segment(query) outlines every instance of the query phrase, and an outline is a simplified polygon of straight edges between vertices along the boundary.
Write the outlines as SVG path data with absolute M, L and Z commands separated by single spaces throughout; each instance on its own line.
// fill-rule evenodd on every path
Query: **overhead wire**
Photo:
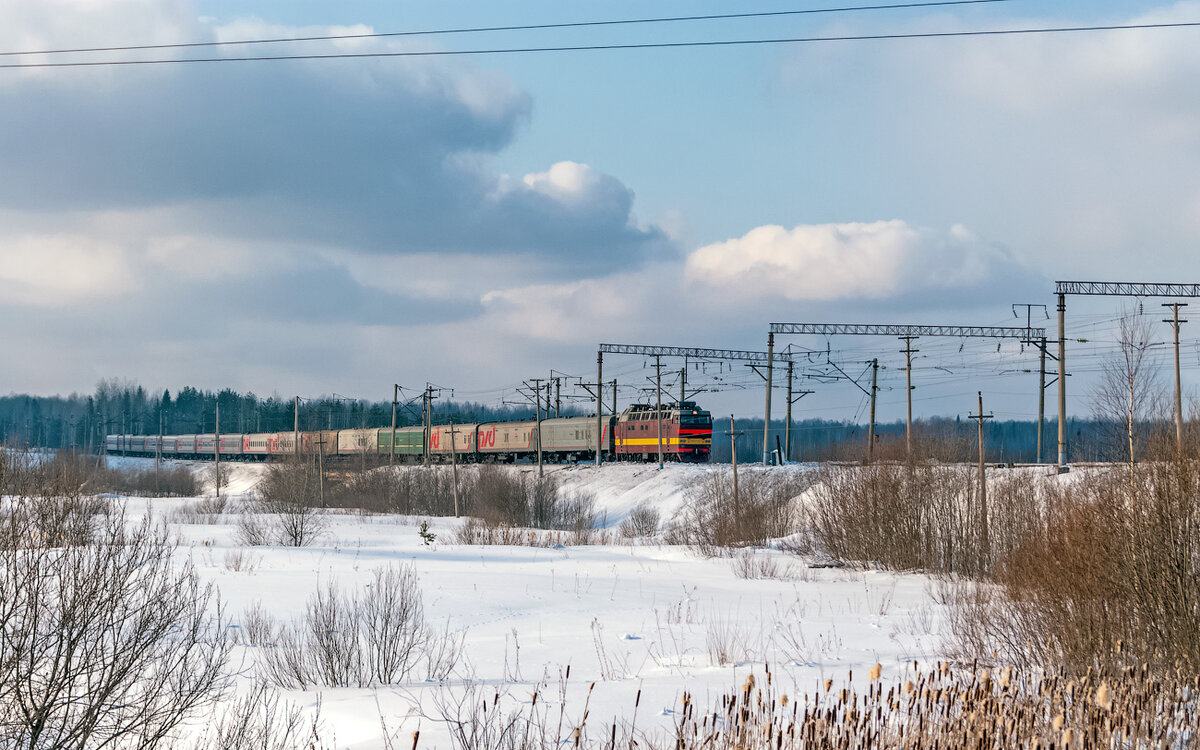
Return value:
M 1010 36 L 1034 34 L 1076 33 L 1108 31 L 1191 28 L 1200 27 L 1200 21 L 1047 27 L 851 35 L 712 40 L 700 41 L 624 43 L 552 46 L 502 47 L 453 50 L 414 50 L 222 57 L 176 58 L 19 63 L 0 63 L 0 69 L 25 69 L 162 65 L 179 64 L 344 59 L 445 57 L 588 51 L 733 47 L 835 42 L 931 39 Z
M 871 11 L 1004 3 L 1016 0 L 931 0 L 926 2 L 913 2 L 769 11 L 624 19 L 450 28 L 385 32 L 372 32 L 284 37 L 110 46 L 0 52 L 0 56 L 37 55 L 171 49 L 327 41 L 336 41 L 499 32 L 558 29 L 745 19 Z

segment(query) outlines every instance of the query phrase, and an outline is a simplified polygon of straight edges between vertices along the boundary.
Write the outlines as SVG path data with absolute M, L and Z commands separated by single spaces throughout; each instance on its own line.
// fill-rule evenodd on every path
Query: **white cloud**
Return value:
M 1010 259 L 1000 248 L 984 243 L 960 226 L 943 232 L 913 227 L 902 220 L 799 226 L 790 230 L 774 225 L 755 228 L 743 236 L 703 247 L 692 253 L 686 260 L 685 275 L 689 281 L 746 299 L 767 295 L 788 300 L 880 299 L 946 289 L 961 289 L 979 285 Z

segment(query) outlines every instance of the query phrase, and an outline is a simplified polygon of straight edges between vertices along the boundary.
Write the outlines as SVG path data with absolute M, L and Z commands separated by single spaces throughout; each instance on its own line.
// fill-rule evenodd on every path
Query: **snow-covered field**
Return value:
M 384 748 L 384 726 L 410 746 L 412 731 L 419 729 L 421 748 L 451 747 L 440 707 L 451 705 L 473 684 L 507 693 L 512 705 L 528 701 L 544 680 L 550 685 L 541 698 L 557 701 L 560 679 L 570 665 L 567 714 L 577 718 L 588 705 L 591 725 L 630 719 L 639 689 L 638 728 L 669 727 L 684 690 L 702 707 L 755 672 L 762 677 L 765 661 L 786 691 L 812 690 L 826 677 L 843 684 L 852 670 L 858 683 L 874 663 L 882 663 L 884 677 L 901 675 L 916 660 L 924 663 L 939 659 L 944 615 L 936 600 L 937 583 L 923 576 L 809 567 L 804 560 L 772 549 L 754 552 L 779 560 L 783 575 L 773 579 L 739 579 L 730 559 L 704 559 L 687 549 L 646 540 L 600 546 L 543 548 L 453 545 L 455 519 L 429 519 L 438 541 L 426 546 L 417 531 L 422 518 L 336 514 L 318 543 L 308 548 L 244 547 L 238 543 L 235 511 L 217 518 L 221 523 L 194 523 L 178 512 L 190 499 L 126 499 L 131 517 L 148 511 L 167 520 L 203 579 L 215 583 L 237 629 L 255 602 L 281 621 L 298 616 L 315 590 L 331 581 L 348 590 L 361 590 L 380 566 L 412 564 L 422 584 L 426 616 L 434 625 L 466 630 L 464 661 L 446 683 L 418 682 L 370 689 L 342 688 L 286 692 L 286 699 L 320 711 L 324 737 L 340 748 Z M 556 467 L 565 489 L 592 492 L 608 526 L 614 527 L 639 503 L 654 505 L 668 523 L 685 503 L 685 486 L 708 467 Z M 231 509 L 247 501 L 265 466 L 232 464 Z M 248 687 L 260 650 L 239 645 L 233 659 L 246 668 L 239 684 Z M 143 459 L 111 459 L 112 467 L 146 468 L 154 462 Z M 728 651 L 728 664 L 713 652 Z

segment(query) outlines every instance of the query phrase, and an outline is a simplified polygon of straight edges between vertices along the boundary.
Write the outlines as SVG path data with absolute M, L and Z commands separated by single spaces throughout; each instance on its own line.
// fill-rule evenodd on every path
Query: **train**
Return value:
M 536 460 L 540 446 L 543 461 L 557 463 L 595 460 L 598 447 L 606 461 L 657 461 L 661 444 L 663 461 L 698 463 L 709 461 L 712 436 L 711 412 L 700 409 L 695 402 L 685 401 L 661 406 L 634 404 L 618 414 L 601 418 L 598 442 L 596 416 L 552 418 L 540 420 L 404 427 L 238 434 L 136 435 L 106 435 L 105 446 L 107 454 L 188 459 L 266 460 L 301 455 L 321 455 L 333 458 L 375 456 L 388 459 L 390 452 L 400 461 L 466 462 L 501 463 Z

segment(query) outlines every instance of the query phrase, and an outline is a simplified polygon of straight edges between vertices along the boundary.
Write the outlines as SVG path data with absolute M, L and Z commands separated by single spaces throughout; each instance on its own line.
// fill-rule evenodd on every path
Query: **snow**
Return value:
M 334 579 L 341 588 L 361 590 L 380 566 L 412 564 L 421 580 L 427 617 L 434 625 L 466 630 L 465 659 L 457 676 L 442 684 L 420 682 L 369 689 L 341 688 L 285 692 L 288 699 L 314 710 L 319 702 L 324 735 L 340 748 L 384 749 L 383 725 L 410 744 L 412 731 L 419 729 L 421 748 L 451 747 L 438 707 L 462 697 L 472 684 L 506 692 L 512 702 L 527 704 L 543 679 L 549 682 L 549 700 L 557 700 L 559 679 L 569 665 L 567 716 L 582 714 L 591 682 L 590 727 L 629 719 L 639 690 L 638 728 L 669 727 L 686 689 L 700 706 L 740 684 L 750 671 L 762 676 L 765 661 L 786 692 L 813 689 L 828 676 L 841 685 L 853 670 L 856 682 L 865 681 L 870 666 L 881 662 L 885 678 L 902 675 L 913 663 L 940 659 L 945 618 L 935 596 L 937 584 L 925 576 L 845 569 L 815 569 L 776 549 L 751 553 L 776 558 L 785 572 L 780 578 L 748 580 L 736 576 L 730 558 L 702 558 L 688 549 L 647 540 L 599 546 L 559 547 L 460 546 L 452 543 L 457 519 L 427 519 L 438 540 L 427 547 L 417 533 L 422 518 L 335 514 L 317 544 L 308 548 L 242 547 L 237 541 L 235 510 L 246 501 L 266 466 L 231 463 L 230 510 L 215 523 L 192 523 L 179 511 L 196 499 L 126 499 L 131 517 L 147 512 L 167 520 L 202 579 L 216 584 L 236 628 L 254 602 L 281 621 L 299 616 L 312 592 Z M 590 491 L 608 526 L 615 527 L 637 504 L 651 504 L 668 520 L 684 506 L 688 484 L 714 468 L 703 466 L 612 466 L 550 467 L 568 491 Z M 246 667 L 238 681 L 245 689 L 260 652 L 240 645 L 233 659 Z M 725 640 L 733 651 L 730 664 L 716 663 L 707 644 Z M 112 466 L 146 468 L 152 459 L 111 459 Z M 180 462 L 204 477 L 206 463 Z M 512 471 L 536 471 L 536 467 L 518 466 Z

